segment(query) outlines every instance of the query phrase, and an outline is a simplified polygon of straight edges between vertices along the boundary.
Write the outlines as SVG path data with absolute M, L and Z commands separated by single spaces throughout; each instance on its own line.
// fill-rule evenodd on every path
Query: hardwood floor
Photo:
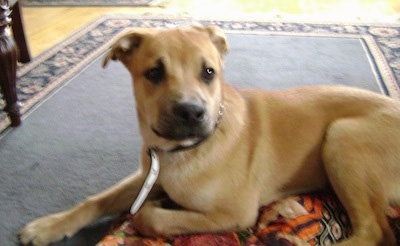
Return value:
M 106 13 L 142 14 L 187 15 L 194 16 L 199 18 L 203 17 L 212 18 L 244 18 L 248 17 L 255 18 L 272 19 L 276 18 L 309 20 L 316 21 L 343 21 L 352 22 L 356 21 L 367 22 L 400 22 L 400 1 L 396 0 L 288 0 L 284 1 L 276 0 L 256 0 L 252 1 L 242 0 L 171 0 L 167 7 L 149 7 L 145 8 L 123 7 L 23 7 L 22 10 L 26 32 L 32 56 L 35 56 L 54 45 L 92 20 Z

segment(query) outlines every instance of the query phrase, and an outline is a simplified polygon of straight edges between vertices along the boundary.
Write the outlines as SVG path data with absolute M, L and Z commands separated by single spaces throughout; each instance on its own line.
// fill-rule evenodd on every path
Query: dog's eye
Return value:
M 202 78 L 204 82 L 209 83 L 213 80 L 215 76 L 215 72 L 213 68 L 209 67 L 203 67 L 202 73 L 201 74 L 201 78 Z
M 165 72 L 164 68 L 162 64 L 160 64 L 156 67 L 154 67 L 145 72 L 144 76 L 150 81 L 155 84 L 159 84 L 164 78 L 165 76 Z

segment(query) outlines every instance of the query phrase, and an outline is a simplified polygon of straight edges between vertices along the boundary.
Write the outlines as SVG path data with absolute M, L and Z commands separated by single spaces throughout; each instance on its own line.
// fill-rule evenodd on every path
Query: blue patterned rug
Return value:
M 161 4 L 161 0 L 83 0 L 85 1 L 79 0 L 22 0 L 22 5 L 25 6 L 157 6 Z
M 137 27 L 149 27 L 160 28 L 178 26 L 186 26 L 192 24 L 217 25 L 223 28 L 226 32 L 274 35 L 288 35 L 318 37 L 358 38 L 363 42 L 364 49 L 370 54 L 369 58 L 371 65 L 375 67 L 376 75 L 382 83 L 382 91 L 392 97 L 400 98 L 399 82 L 400 78 L 400 25 L 367 25 L 345 24 L 321 24 L 251 21 L 240 21 L 196 20 L 188 18 L 161 18 L 145 16 L 106 15 L 92 22 L 68 38 L 37 57 L 31 62 L 20 67 L 17 74 L 18 96 L 21 105 L 21 110 L 24 115 L 35 105 L 45 99 L 47 95 L 63 85 L 76 75 L 109 47 L 114 37 L 128 28 Z M 9 121 L 4 111 L 0 110 L 0 132 L 9 126 Z M 0 100 L 0 108 L 4 108 L 4 102 Z

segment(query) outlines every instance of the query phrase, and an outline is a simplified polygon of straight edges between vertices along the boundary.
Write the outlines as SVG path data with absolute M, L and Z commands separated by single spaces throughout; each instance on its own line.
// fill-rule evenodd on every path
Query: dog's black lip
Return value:
M 163 134 L 155 128 L 153 127 L 151 127 L 151 129 L 157 136 L 168 140 L 181 141 L 191 139 L 200 139 L 207 138 L 208 136 L 208 134 L 200 135 L 188 135 L 183 138 L 176 138 L 167 136 Z

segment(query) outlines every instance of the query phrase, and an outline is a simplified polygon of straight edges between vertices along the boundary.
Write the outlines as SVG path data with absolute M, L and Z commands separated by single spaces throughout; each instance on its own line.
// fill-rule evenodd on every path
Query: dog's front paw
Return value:
M 146 202 L 143 206 L 134 217 L 134 227 L 140 234 L 144 236 L 151 237 L 163 236 L 162 225 L 162 221 L 157 221 L 157 216 L 155 216 L 156 210 L 159 209 L 153 202 Z
M 69 237 L 73 235 L 76 231 L 71 230 L 70 221 L 66 220 L 67 216 L 65 212 L 61 213 L 53 214 L 48 216 L 42 217 L 31 222 L 24 227 L 21 231 L 19 235 L 20 242 L 24 245 L 30 244 L 37 246 L 44 246 L 62 239 L 65 237 Z

